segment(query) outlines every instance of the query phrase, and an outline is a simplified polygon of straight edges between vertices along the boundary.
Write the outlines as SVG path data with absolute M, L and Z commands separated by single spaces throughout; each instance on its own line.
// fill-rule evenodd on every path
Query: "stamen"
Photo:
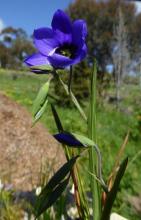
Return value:
M 57 53 L 64 56 L 71 58 L 73 58 L 75 54 L 76 48 L 74 45 L 65 45 L 61 46 L 61 47 L 56 49 L 56 53 Z

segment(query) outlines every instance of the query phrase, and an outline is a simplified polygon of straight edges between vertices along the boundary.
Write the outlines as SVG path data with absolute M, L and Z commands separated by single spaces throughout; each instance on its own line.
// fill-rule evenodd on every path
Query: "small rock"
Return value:
M 114 213 L 112 213 L 110 217 L 110 220 L 129 220 L 125 218 L 124 217 L 119 215 L 120 214 Z

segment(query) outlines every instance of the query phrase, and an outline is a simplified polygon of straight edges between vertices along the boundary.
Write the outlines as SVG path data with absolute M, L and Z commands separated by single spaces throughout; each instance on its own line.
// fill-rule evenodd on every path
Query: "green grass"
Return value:
M 98 123 L 97 128 L 97 133 L 98 143 L 102 153 L 103 159 L 103 165 L 104 175 L 106 178 L 109 174 L 114 162 L 119 149 L 123 142 L 128 130 L 130 131 L 129 139 L 125 151 L 123 158 L 128 155 L 129 159 L 129 164 L 136 156 L 141 149 L 141 94 L 141 88 L 137 85 L 126 85 L 122 89 L 121 93 L 123 98 L 121 102 L 121 111 L 117 111 L 114 104 L 109 104 L 106 102 L 98 105 L 97 114 L 97 119 Z M 8 71 L 0 70 L 0 90 L 17 102 L 26 107 L 29 112 L 32 112 L 32 105 L 35 98 L 39 89 L 43 83 L 47 80 L 47 76 L 43 75 L 35 75 L 31 73 Z M 140 184 L 141 180 L 140 167 L 141 153 L 129 167 L 121 184 L 120 190 L 114 208 L 117 212 L 130 219 L 139 220 L 140 216 L 134 213 L 134 210 L 130 208 L 127 202 L 129 195 L 136 195 L 140 193 Z M 85 134 L 86 132 L 86 126 L 83 120 L 75 108 L 64 108 L 57 105 L 57 110 L 63 123 L 65 130 Z M 57 130 L 52 115 L 50 107 L 49 105 L 45 114 L 41 120 L 51 133 L 57 132 Z M 114 94 L 113 88 L 110 88 L 108 92 L 110 94 Z M 85 111 L 87 111 L 88 102 L 85 102 Z M 54 91 L 52 85 L 50 93 Z M 98 99 L 98 103 L 102 103 L 99 100 L 99 96 Z M 86 180 L 88 175 L 86 174 Z
M 13 71 L 8 71 L 6 72 L 1 70 L 0 73 L 0 91 L 1 91 L 6 95 L 10 97 L 17 102 L 24 106 L 28 109 L 28 111 L 32 113 L 32 105 L 35 98 L 42 84 L 43 85 L 47 80 L 48 76 L 44 75 L 35 75 L 32 73 L 20 73 Z M 70 113 L 70 109 L 59 107 L 57 109 L 60 116 L 67 131 L 68 129 L 72 130 L 76 129 L 80 130 L 82 125 L 81 120 L 78 120 L 77 124 L 75 123 L 77 118 L 81 119 L 81 118 L 76 110 L 72 109 Z M 55 133 L 56 129 L 55 123 L 52 122 L 53 119 L 51 111 L 50 106 L 48 106 L 48 109 L 45 115 L 41 120 L 44 124 L 49 130 L 50 131 Z M 72 119 L 72 111 L 74 116 Z M 82 132 L 86 129 L 82 128 Z M 13 78 L 16 76 L 16 79 Z M 52 92 L 53 88 L 51 88 Z M 70 121 L 71 119 L 71 123 L 70 125 Z
M 0 220 L 17 220 L 21 219 L 22 215 L 22 211 L 20 205 L 14 204 L 13 205 L 11 194 L 10 192 L 7 192 L 0 189 Z

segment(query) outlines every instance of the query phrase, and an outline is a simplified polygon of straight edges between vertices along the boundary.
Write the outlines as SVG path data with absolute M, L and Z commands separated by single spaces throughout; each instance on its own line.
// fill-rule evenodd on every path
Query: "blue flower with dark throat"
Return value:
M 86 40 L 87 30 L 87 26 L 85 21 L 80 19 L 73 22 L 71 22 L 71 21 L 67 14 L 60 10 L 57 10 L 54 15 L 52 21 L 52 28 L 40 28 L 35 30 L 34 33 L 34 43 L 38 51 L 38 53 L 32 55 L 27 58 L 26 58 L 25 62 L 28 66 L 32 67 L 33 66 L 41 66 L 50 65 L 54 68 L 57 69 L 61 69 L 78 63 L 86 57 L 87 52 L 87 48 L 85 40 Z M 37 69 L 37 70 L 34 71 L 38 73 L 41 71 Z

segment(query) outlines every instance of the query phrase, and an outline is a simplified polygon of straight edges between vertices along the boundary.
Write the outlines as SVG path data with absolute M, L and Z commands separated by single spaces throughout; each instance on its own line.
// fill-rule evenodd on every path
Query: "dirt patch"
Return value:
M 27 112 L 25 108 L 21 106 L 4 95 L 0 93 L 0 179 L 6 184 L 12 184 L 14 188 L 19 189 L 26 190 L 30 190 L 34 187 L 40 184 L 44 177 L 54 172 L 65 160 L 63 151 L 61 147 L 43 126 L 39 123 L 33 128 L 31 128 L 32 123 L 32 119 L 31 115 Z
M 140 214 L 141 216 L 141 195 L 137 196 L 132 196 L 129 198 L 129 202 L 134 209 L 136 213 Z

